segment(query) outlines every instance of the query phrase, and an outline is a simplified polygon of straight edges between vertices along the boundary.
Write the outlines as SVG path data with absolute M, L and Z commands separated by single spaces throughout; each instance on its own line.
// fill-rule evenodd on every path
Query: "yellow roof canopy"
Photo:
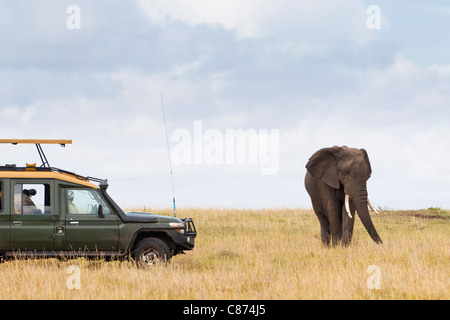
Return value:
M 56 139 L 0 139 L 0 143 L 22 144 L 59 144 L 61 145 L 72 144 L 72 140 Z

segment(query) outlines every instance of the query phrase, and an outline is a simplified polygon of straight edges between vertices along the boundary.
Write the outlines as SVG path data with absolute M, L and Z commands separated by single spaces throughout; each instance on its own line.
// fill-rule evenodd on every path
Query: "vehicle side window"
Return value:
M 3 183 L 4 182 L 0 181 L 0 212 L 4 211 L 3 210 L 3 197 L 2 199 L 3 191 Z
M 111 214 L 111 211 L 107 204 L 104 201 L 96 190 L 84 189 L 67 189 L 67 208 L 69 214 L 98 214 L 99 208 L 101 204 L 104 215 Z
M 50 184 L 14 184 L 14 208 L 15 214 L 50 214 Z

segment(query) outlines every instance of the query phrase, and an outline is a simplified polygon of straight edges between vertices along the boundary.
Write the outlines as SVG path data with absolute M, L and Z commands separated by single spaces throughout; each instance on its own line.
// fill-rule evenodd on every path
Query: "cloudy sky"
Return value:
M 450 7 L 446 1 L 279 0 L 172 0 L 98 1 L 78 0 L 14 1 L 0 0 L 0 138 L 66 138 L 74 141 L 64 149 L 54 145 L 44 146 L 51 165 L 86 175 L 109 179 L 111 196 L 123 207 L 171 207 L 172 187 L 161 100 L 162 94 L 167 125 L 177 207 L 311 207 L 303 183 L 306 162 L 315 151 L 323 147 L 341 145 L 367 149 L 374 172 L 367 186 L 372 203 L 382 208 L 409 209 L 436 207 L 450 208 L 450 40 Z M 40 162 L 33 145 L 1 145 L 0 164 Z

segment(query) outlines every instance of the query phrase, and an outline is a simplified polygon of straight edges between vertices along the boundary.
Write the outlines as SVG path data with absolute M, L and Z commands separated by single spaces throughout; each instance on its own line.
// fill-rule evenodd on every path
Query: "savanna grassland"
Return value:
M 61 261 L 55 259 L 37 260 L 13 260 L 0 263 L 0 299 L 273 299 L 450 299 L 450 212 L 435 208 L 416 211 L 382 211 L 379 216 L 372 215 L 373 221 L 385 244 L 377 245 L 372 241 L 359 220 L 356 220 L 352 245 L 346 248 L 342 247 L 326 248 L 321 245 L 318 222 L 312 210 L 294 209 L 252 210 L 220 209 L 178 209 L 177 216 L 194 218 L 198 233 L 195 249 L 185 255 L 175 256 L 169 265 L 159 265 L 149 270 L 138 270 L 132 261 L 75 260 Z M 79 290 L 68 285 L 73 275 L 71 265 L 79 271 Z M 170 214 L 170 210 L 154 210 L 159 214 Z

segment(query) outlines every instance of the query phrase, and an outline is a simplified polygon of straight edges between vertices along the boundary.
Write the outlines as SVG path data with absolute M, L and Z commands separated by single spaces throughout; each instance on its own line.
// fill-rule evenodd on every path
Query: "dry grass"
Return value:
M 218 209 L 180 209 L 177 216 L 194 218 L 198 232 L 195 249 L 185 255 L 175 256 L 169 266 L 158 266 L 149 270 L 140 270 L 130 261 L 89 261 L 82 259 L 63 261 L 52 259 L 44 260 L 8 261 L 0 264 L 0 299 L 7 299 L 450 299 L 450 213 L 441 210 L 436 214 L 430 210 L 405 212 L 385 212 L 373 217 L 374 223 L 384 242 L 382 246 L 376 245 L 370 238 L 358 219 L 355 225 L 355 231 L 352 245 L 347 248 L 323 248 L 320 242 L 318 221 L 312 211 L 299 209 L 253 210 Z M 80 269 L 80 289 L 69 289 L 66 283 L 71 275 L 66 272 L 72 264 Z M 378 265 L 380 272 L 380 289 L 368 289 L 367 280 L 375 275 L 367 272 L 370 265 Z M 155 213 L 170 213 L 156 209 Z

